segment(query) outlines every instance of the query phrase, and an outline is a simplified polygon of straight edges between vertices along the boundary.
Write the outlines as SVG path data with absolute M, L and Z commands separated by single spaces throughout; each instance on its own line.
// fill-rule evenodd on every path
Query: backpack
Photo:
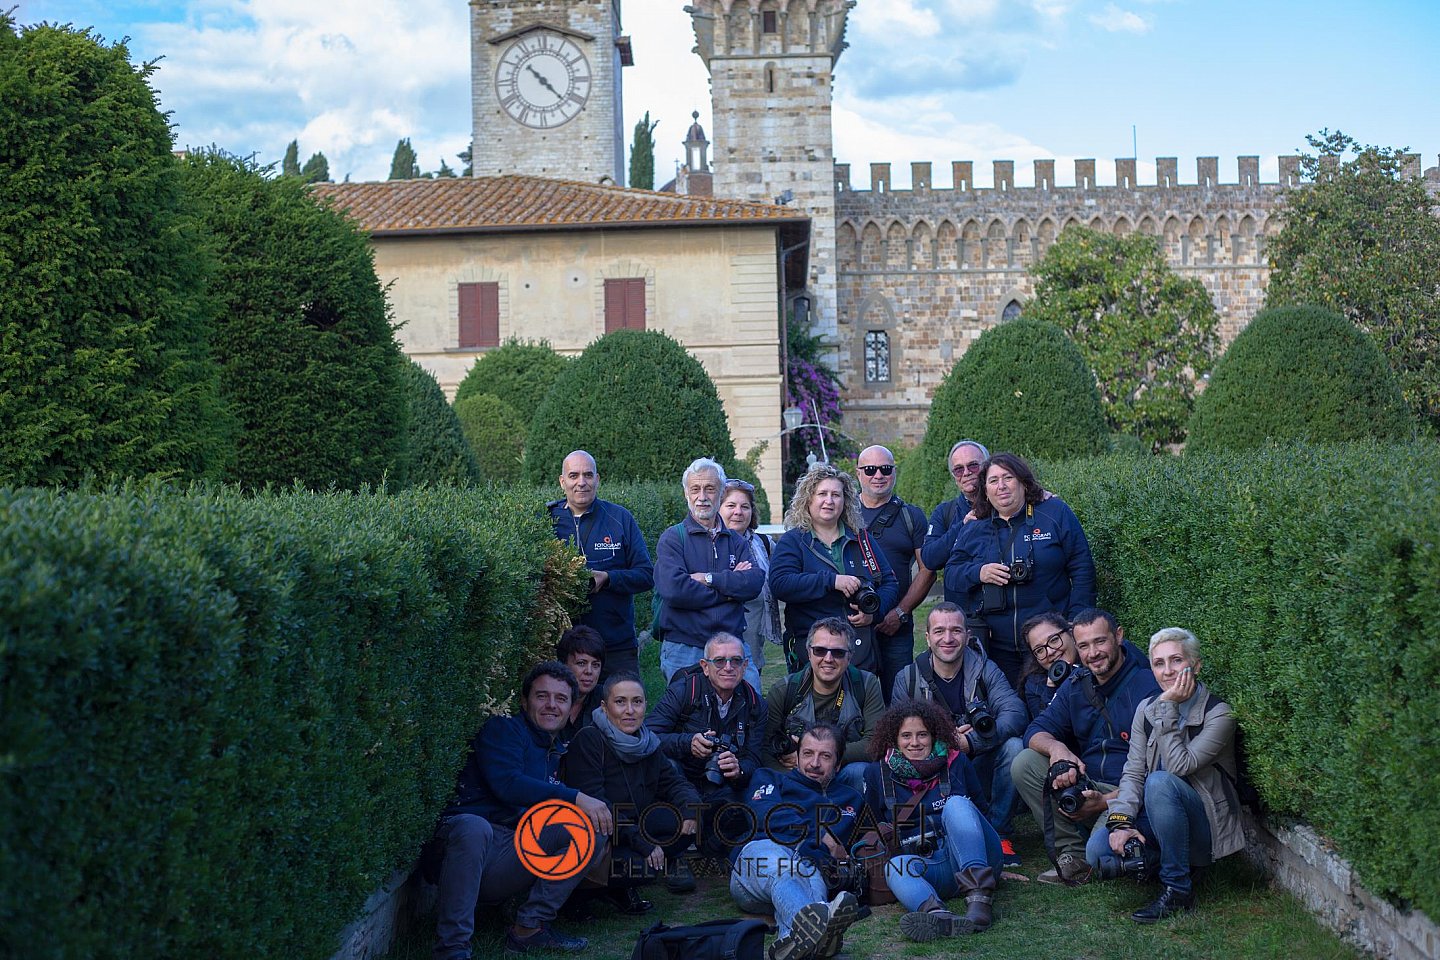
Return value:
M 903 520 L 909 541 L 914 542 L 915 526 L 913 518 L 905 502 L 898 497 L 894 497 L 891 502 L 894 509 L 878 515 L 873 522 L 867 525 L 868 529 L 880 531 L 887 527 L 893 522 L 897 515 Z
M 660 922 L 640 934 L 630 960 L 764 960 L 764 942 L 768 927 L 762 920 L 733 918 L 707 921 L 699 924 L 672 928 Z
M 664 607 L 664 602 L 657 590 L 652 590 L 651 609 L 652 616 L 651 625 L 651 636 L 657 642 L 664 642 L 664 632 L 660 626 L 660 620 Z M 677 530 L 682 539 L 685 535 L 683 521 L 670 526 L 667 530 Z M 658 537 L 657 539 L 657 554 L 658 552 Z

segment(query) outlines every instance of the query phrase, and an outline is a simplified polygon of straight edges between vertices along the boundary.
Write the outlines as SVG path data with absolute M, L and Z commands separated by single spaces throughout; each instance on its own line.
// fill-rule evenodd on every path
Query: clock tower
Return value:
M 620 0 L 471 0 L 473 167 L 474 176 L 517 174 L 623 184 L 625 151 L 621 90 L 621 68 L 631 63 L 629 39 L 620 34 Z

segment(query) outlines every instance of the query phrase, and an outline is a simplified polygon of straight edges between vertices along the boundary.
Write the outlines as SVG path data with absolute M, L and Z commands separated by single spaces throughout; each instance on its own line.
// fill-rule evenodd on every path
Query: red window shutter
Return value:
M 625 280 L 606 280 L 604 291 L 605 325 L 605 332 L 609 333 L 625 327 Z
M 458 346 L 462 349 L 476 349 L 499 346 L 499 334 L 498 282 L 481 283 L 462 283 L 458 285 L 459 301 L 459 329 Z
M 646 329 L 645 305 L 645 280 L 641 278 L 605 280 L 605 329 L 606 333 L 621 329 Z
M 626 324 L 627 328 L 643 330 L 646 326 L 645 301 L 645 279 L 631 279 L 625 281 L 626 306 L 625 304 Z

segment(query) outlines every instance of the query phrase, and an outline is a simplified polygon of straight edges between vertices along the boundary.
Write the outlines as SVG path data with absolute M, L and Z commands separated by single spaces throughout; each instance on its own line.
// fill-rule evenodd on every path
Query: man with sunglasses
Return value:
M 742 804 L 752 775 L 761 763 L 760 746 L 765 742 L 766 720 L 765 702 L 744 677 L 748 657 L 742 640 L 728 633 L 716 633 L 705 645 L 703 659 L 695 666 L 678 670 L 655 709 L 647 715 L 644 725 L 659 736 L 662 751 L 678 764 L 686 779 L 697 788 L 702 802 L 700 827 L 697 838 L 703 852 L 719 856 L 727 853 L 727 841 L 743 841 L 745 819 L 742 813 L 735 828 L 735 810 L 725 819 L 727 805 Z M 693 875 L 687 866 L 673 873 L 666 884 L 674 892 L 687 892 L 695 887 Z
M 914 652 L 913 612 L 924 600 L 935 581 L 935 576 L 919 558 L 926 531 L 926 520 L 922 510 L 905 502 L 894 493 L 897 471 L 893 454 L 885 446 L 873 445 L 862 451 L 857 462 L 857 473 L 861 494 L 861 515 L 871 536 L 897 578 L 900 601 L 874 626 L 883 699 L 889 702 L 893 677 L 910 662 Z M 912 579 L 912 562 L 916 570 Z
M 958 534 L 980 493 L 981 470 L 989 457 L 988 449 L 977 441 L 965 439 L 953 444 L 947 459 L 947 467 L 959 491 L 957 496 L 938 505 L 932 513 L 920 554 L 921 561 L 932 573 L 943 569 L 948 560 Z
M 840 729 L 844 740 L 837 780 L 863 794 L 863 772 L 868 759 L 869 739 L 885 708 L 878 677 L 848 663 L 854 635 L 852 626 L 843 618 L 831 617 L 814 621 L 807 636 L 808 665 L 771 686 L 767 699 L 768 710 L 765 766 L 781 770 L 794 769 L 800 731 L 815 723 L 830 724 Z

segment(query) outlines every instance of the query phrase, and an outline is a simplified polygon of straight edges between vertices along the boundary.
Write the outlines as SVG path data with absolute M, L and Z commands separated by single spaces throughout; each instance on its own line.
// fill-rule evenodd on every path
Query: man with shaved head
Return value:
M 919 507 L 906 503 L 893 492 L 899 474 L 892 452 L 884 446 L 874 445 L 862 450 L 857 461 L 857 476 L 861 493 L 861 514 L 872 539 L 886 558 L 897 579 L 900 601 L 873 627 L 883 699 L 889 702 L 892 683 L 897 673 L 912 662 L 914 654 L 913 612 L 923 601 L 935 581 L 935 574 L 919 559 L 927 528 L 925 515 Z
M 547 504 L 557 539 L 571 544 L 583 554 L 591 576 L 590 607 L 578 621 L 596 630 L 605 642 L 605 673 L 638 672 L 633 596 L 653 588 L 653 567 L 645 542 L 633 515 L 622 506 L 598 499 L 599 473 L 593 456 L 581 449 L 569 454 L 563 461 L 559 481 L 564 497 Z

